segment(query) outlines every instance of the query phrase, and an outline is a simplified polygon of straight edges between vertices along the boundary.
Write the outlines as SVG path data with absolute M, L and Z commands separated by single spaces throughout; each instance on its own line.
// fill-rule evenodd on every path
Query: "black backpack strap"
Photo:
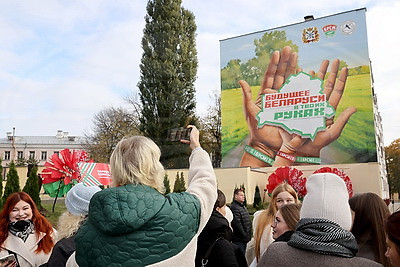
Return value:
M 222 237 L 217 238 L 212 244 L 211 244 L 206 253 L 204 257 L 201 261 L 202 267 L 206 266 L 208 263 L 208 259 L 211 252 L 216 243 L 220 240 L 224 238 Z

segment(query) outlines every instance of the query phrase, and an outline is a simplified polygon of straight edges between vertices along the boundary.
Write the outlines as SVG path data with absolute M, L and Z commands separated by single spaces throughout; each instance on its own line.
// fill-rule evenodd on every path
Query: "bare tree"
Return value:
M 221 99 L 220 95 L 218 91 L 214 91 L 210 97 L 212 101 L 207 110 L 208 110 L 207 114 L 201 118 L 202 138 L 202 143 L 205 150 L 211 154 L 212 158 L 213 167 L 220 167 L 222 159 L 221 152 Z
M 85 148 L 89 153 L 91 158 L 96 162 L 108 163 L 112 152 L 117 144 L 123 137 L 135 135 L 139 134 L 138 125 L 138 120 L 134 113 L 129 113 L 126 109 L 111 107 L 101 111 L 94 116 L 93 121 L 94 126 L 91 134 L 85 133 L 86 143 Z

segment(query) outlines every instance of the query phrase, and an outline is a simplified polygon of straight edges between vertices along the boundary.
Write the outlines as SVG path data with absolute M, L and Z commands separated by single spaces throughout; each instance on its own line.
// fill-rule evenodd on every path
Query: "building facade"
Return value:
M 2 166 L 5 167 L 12 161 L 17 162 L 25 162 L 33 158 L 38 164 L 38 166 L 43 166 L 46 161 L 54 154 L 58 154 L 61 150 L 65 149 L 84 150 L 84 137 L 78 136 L 69 136 L 69 133 L 61 130 L 58 130 L 55 136 L 17 136 L 12 133 L 14 132 L 7 132 L 6 138 L 0 138 L 0 154 L 2 162 Z

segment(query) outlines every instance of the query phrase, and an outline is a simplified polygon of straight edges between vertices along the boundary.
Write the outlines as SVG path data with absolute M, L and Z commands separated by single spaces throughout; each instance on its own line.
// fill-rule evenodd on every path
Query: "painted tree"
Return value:
M 270 62 L 270 56 L 275 50 L 280 50 L 286 46 L 290 46 L 293 51 L 298 51 L 298 46 L 292 41 L 287 39 L 286 32 L 277 30 L 275 31 L 266 32 L 260 39 L 254 39 L 255 51 L 255 56 L 244 63 L 237 59 L 231 59 L 221 71 L 221 83 L 222 89 L 238 88 L 238 80 L 241 79 L 245 80 L 252 86 L 256 86 L 261 85 L 268 62 Z
M 171 192 L 170 184 L 169 179 L 167 173 L 166 175 L 165 173 L 163 182 L 164 184 L 165 190 L 165 194 L 167 194 Z
M 387 147 L 385 147 L 385 156 L 387 172 L 387 176 L 391 194 L 400 192 L 400 138 L 399 138 L 395 140 Z
M 29 172 L 29 176 L 24 187 L 22 191 L 25 192 L 31 196 L 35 203 L 39 210 L 40 209 L 42 208 L 41 204 L 41 200 L 39 194 L 39 188 L 38 177 L 37 173 L 38 169 L 37 166 L 33 166 Z
M 12 161 L 9 166 L 9 170 L 7 176 L 7 180 L 6 185 L 4 190 L 3 199 L 3 203 L 7 200 L 8 196 L 15 192 L 19 192 L 21 191 L 19 181 L 19 177 L 16 168 L 15 163 Z
M 162 151 L 161 162 L 168 168 L 180 168 L 188 166 L 187 156 L 191 153 L 186 146 L 179 143 L 166 142 L 167 134 L 169 129 L 181 127 L 194 122 L 195 106 L 195 90 L 194 86 L 197 70 L 197 53 L 195 41 L 196 24 L 194 14 L 181 6 L 181 0 L 149 0 L 147 6 L 147 14 L 145 18 L 145 26 L 142 41 L 143 52 L 140 66 L 141 76 L 138 85 L 141 111 L 140 120 L 140 130 L 144 135 L 149 137 L 159 145 Z

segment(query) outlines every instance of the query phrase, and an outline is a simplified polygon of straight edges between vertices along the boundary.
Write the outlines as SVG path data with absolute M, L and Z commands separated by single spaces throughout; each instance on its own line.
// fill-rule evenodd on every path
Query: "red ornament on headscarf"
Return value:
M 353 196 L 353 192 L 352 183 L 349 177 L 345 172 L 336 168 L 324 167 L 322 167 L 314 172 L 314 174 L 317 173 L 333 173 L 337 175 L 343 179 L 346 185 L 349 196 L 349 198 Z
M 296 191 L 300 199 L 304 198 L 307 192 L 305 187 L 306 179 L 303 175 L 302 171 L 292 167 L 284 166 L 286 167 L 280 167 L 275 170 L 275 172 L 270 175 L 268 179 L 268 184 L 266 187 L 269 195 L 271 195 L 274 189 L 281 183 L 285 182 L 292 186 Z

